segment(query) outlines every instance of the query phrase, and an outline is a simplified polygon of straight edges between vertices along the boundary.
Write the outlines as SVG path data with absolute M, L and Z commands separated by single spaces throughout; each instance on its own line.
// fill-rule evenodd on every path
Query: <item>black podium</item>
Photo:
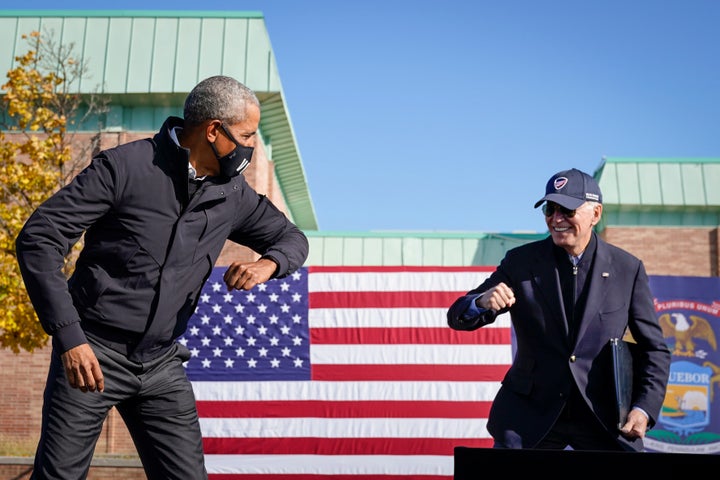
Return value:
M 704 472 L 716 472 L 720 466 L 720 456 L 703 454 L 667 453 L 612 452 L 561 450 L 505 449 L 454 447 L 454 480 L 486 480 L 490 476 L 500 475 L 504 478 L 521 478 L 520 476 L 546 477 L 555 480 L 576 480 L 580 478 L 604 478 L 608 480 L 619 480 L 637 474 L 648 480 L 657 480 L 697 475 L 705 476 Z

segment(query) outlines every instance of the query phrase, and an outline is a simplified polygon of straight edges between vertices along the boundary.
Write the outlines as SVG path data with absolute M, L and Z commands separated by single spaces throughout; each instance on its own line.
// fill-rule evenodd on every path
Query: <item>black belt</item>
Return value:
M 93 322 L 82 322 L 81 324 L 86 336 L 91 337 L 96 341 L 126 356 L 131 354 L 139 343 L 143 335 L 142 333 L 130 332 L 117 328 L 104 325 L 99 325 Z

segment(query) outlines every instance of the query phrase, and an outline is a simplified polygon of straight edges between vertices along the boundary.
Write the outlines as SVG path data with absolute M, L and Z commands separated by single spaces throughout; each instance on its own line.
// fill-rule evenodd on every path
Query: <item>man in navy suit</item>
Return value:
M 593 177 L 574 168 L 554 174 L 548 182 L 545 196 L 535 204 L 535 208 L 541 205 L 550 234 L 548 238 L 509 250 L 498 267 L 485 282 L 456 300 L 448 310 L 448 325 L 455 330 L 473 330 L 492 323 L 499 314 L 509 312 L 516 338 L 516 355 L 491 406 L 487 427 L 497 448 L 517 448 L 642 451 L 644 433 L 656 423 L 665 396 L 671 357 L 658 322 L 643 262 L 629 253 L 602 240 L 592 229 L 600 221 L 603 209 L 601 189 Z M 632 408 L 619 429 L 609 339 L 623 337 L 628 331 L 636 345 L 633 350 L 634 374 Z

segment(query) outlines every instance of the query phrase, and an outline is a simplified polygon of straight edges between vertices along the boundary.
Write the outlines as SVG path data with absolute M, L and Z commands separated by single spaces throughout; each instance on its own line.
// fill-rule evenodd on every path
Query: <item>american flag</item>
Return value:
M 446 326 L 446 310 L 457 297 L 480 283 L 494 268 L 487 267 L 319 267 L 305 267 L 284 279 L 274 279 L 249 291 L 228 292 L 221 278 L 225 268 L 215 268 L 203 291 L 197 310 L 181 340 L 193 354 L 185 366 L 196 395 L 208 470 L 211 480 L 244 479 L 452 480 L 454 446 L 489 447 L 493 444 L 486 430 L 486 418 L 499 384 L 511 361 L 511 335 L 509 318 L 503 314 L 493 325 L 471 332 L 457 332 Z

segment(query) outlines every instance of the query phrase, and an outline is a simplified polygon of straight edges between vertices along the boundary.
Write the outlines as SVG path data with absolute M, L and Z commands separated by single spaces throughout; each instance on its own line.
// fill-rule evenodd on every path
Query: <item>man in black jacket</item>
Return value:
M 41 205 L 30 217 L 16 240 L 17 257 L 27 290 L 44 330 L 52 337 L 52 356 L 44 397 L 42 428 L 32 479 L 85 479 L 103 422 L 112 406 L 117 407 L 131 434 L 149 479 L 207 479 L 194 392 L 182 365 L 190 357 L 187 349 L 174 340 L 183 334 L 204 285 L 227 239 L 250 248 L 260 255 L 258 261 L 231 263 L 223 277 L 228 289 L 248 290 L 272 278 L 287 276 L 302 266 L 308 255 L 307 237 L 264 196 L 253 191 L 241 174 L 252 158 L 260 117 L 260 103 L 253 92 L 231 77 L 215 76 L 201 81 L 186 98 L 183 118 L 169 117 L 154 138 L 141 140 L 100 152 L 76 178 Z M 63 259 L 84 233 L 84 246 L 68 282 L 62 273 Z
M 487 427 L 498 448 L 521 448 L 603 450 L 643 450 L 643 436 L 657 419 L 665 396 L 671 357 L 656 316 L 653 300 L 643 263 L 631 254 L 605 242 L 593 230 L 602 215 L 602 193 L 594 178 L 576 168 L 554 174 L 547 183 L 545 194 L 534 206 L 542 206 L 549 232 L 546 239 L 511 249 L 487 280 L 455 301 L 448 310 L 448 326 L 458 330 L 474 330 L 495 321 L 498 314 L 509 312 L 516 337 L 516 355 L 490 410 Z M 635 375 L 631 410 L 619 429 L 614 389 L 610 339 L 623 337 L 627 329 L 636 342 Z

